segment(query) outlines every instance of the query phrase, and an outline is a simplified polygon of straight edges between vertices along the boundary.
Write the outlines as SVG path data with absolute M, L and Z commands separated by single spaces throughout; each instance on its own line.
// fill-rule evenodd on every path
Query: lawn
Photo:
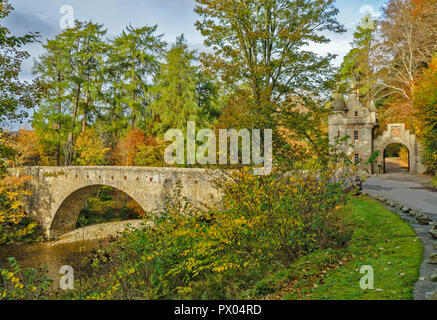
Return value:
M 398 300 L 405 300 L 412 299 L 414 283 L 418 280 L 423 251 L 422 245 L 411 227 L 396 214 L 389 211 L 375 200 L 363 196 L 351 200 L 345 208 L 344 213 L 348 222 L 354 229 L 354 234 L 348 248 L 341 250 L 333 250 L 318 252 L 303 257 L 291 265 L 288 269 L 275 274 L 257 284 L 253 292 L 253 296 L 260 296 L 263 292 L 265 298 L 272 299 L 296 299 L 375 300 L 385 299 Z M 371 266 L 374 271 L 374 290 L 365 290 L 360 288 L 360 279 L 365 275 L 360 273 L 361 266 Z
M 431 182 L 435 187 L 437 187 L 437 176 L 435 177 L 431 180 Z

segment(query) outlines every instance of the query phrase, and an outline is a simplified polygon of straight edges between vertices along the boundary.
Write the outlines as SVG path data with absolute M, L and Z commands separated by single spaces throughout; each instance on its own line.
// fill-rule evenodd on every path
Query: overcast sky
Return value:
M 164 34 L 164 39 L 170 43 L 175 41 L 176 36 L 184 33 L 190 47 L 200 50 L 205 50 L 202 37 L 195 27 L 196 15 L 193 11 L 195 4 L 194 0 L 9 0 L 15 9 L 4 21 L 5 26 L 9 28 L 15 35 L 22 35 L 30 31 L 37 31 L 41 34 L 43 42 L 46 38 L 52 38 L 61 31 L 60 22 L 63 15 L 59 12 L 62 6 L 69 5 L 74 9 L 74 18 L 82 21 L 90 20 L 94 22 L 103 23 L 108 30 L 107 36 L 112 37 L 120 33 L 127 25 L 131 24 L 135 27 L 158 24 L 158 33 Z M 336 0 L 339 11 L 338 19 L 349 30 L 346 34 L 330 36 L 331 44 L 312 46 L 312 50 L 320 54 L 333 53 L 339 55 L 335 64 L 341 63 L 343 57 L 350 49 L 350 45 L 354 28 L 364 14 L 368 11 L 374 15 L 378 15 L 385 0 Z M 21 77 L 26 80 L 32 79 L 31 71 L 34 59 L 42 53 L 42 47 L 38 44 L 31 44 L 24 48 L 32 55 L 23 65 L 23 70 Z

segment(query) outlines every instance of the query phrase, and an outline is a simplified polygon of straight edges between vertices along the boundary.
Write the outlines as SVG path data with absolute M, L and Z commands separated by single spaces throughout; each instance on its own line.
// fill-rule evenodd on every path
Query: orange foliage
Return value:
M 131 198 L 127 204 L 127 207 L 130 209 L 134 210 L 140 217 L 146 217 L 147 215 L 147 214 L 142 208 L 135 200 L 132 199 Z
M 120 140 L 115 149 L 112 156 L 113 163 L 118 166 L 133 166 L 138 165 L 136 159 L 137 153 L 140 151 L 141 147 L 148 146 L 155 146 L 156 144 L 155 140 L 151 137 L 147 136 L 146 132 L 142 130 L 138 129 L 134 129 L 129 131 L 125 138 Z

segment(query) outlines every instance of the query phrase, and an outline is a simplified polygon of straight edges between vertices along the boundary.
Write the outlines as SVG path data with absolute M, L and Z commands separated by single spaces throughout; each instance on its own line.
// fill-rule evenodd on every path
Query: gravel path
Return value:
M 124 221 L 114 222 L 110 222 L 101 224 L 88 226 L 81 228 L 76 229 L 69 233 L 65 234 L 60 237 L 53 243 L 54 245 L 81 241 L 88 240 L 103 239 L 111 236 L 115 236 L 127 228 L 138 228 L 146 222 L 143 220 L 126 220 Z
M 420 270 L 420 280 L 415 284 L 414 295 L 414 300 L 423 300 L 429 298 L 437 298 L 437 282 L 431 281 L 431 277 L 437 273 L 437 264 L 429 264 L 430 256 L 437 253 L 437 240 L 429 234 L 430 225 L 421 225 L 411 213 L 404 212 L 408 208 L 423 213 L 435 222 L 437 222 L 437 192 L 428 190 L 422 184 L 431 178 L 429 176 L 421 175 L 397 174 L 391 174 L 389 175 L 380 175 L 370 177 L 363 186 L 363 192 L 378 200 L 382 200 L 383 204 L 390 210 L 397 213 L 412 226 L 424 247 L 424 256 Z

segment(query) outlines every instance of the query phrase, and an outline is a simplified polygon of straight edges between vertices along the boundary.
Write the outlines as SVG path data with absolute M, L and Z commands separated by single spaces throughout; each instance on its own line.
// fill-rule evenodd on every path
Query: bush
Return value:
M 15 242 L 31 239 L 36 236 L 39 229 L 38 224 L 25 213 L 24 204 L 27 197 L 31 195 L 31 191 L 26 186 L 26 182 L 28 182 L 31 177 L 26 176 L 22 177 L 17 177 L 7 176 L 0 180 L 0 245 Z
M 333 183 L 333 171 L 314 170 L 297 170 L 286 174 L 276 173 L 266 176 L 254 176 L 243 170 L 235 173 L 221 185 L 225 195 L 225 212 L 219 215 L 219 222 L 223 227 L 234 251 L 256 263 L 276 261 L 286 265 L 298 257 L 315 250 L 345 246 L 350 236 L 344 229 L 337 211 L 347 199 L 346 184 L 342 181 Z
M 0 268 L 0 300 L 24 300 L 35 299 L 48 296 L 50 294 L 52 286 L 52 281 L 45 277 L 43 271 L 40 271 L 33 268 L 23 269 L 19 266 L 14 258 L 8 258 L 8 265 L 4 268 Z

